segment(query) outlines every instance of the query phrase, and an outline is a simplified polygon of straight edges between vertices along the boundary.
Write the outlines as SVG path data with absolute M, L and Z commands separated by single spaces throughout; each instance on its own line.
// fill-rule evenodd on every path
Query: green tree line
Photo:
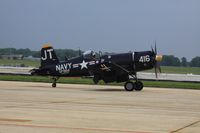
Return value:
M 163 66 L 181 66 L 185 67 L 189 66 L 194 67 L 200 67 L 200 56 L 193 57 L 191 61 L 187 61 L 186 57 L 182 57 L 180 60 L 179 58 L 174 56 L 175 55 L 164 55 L 161 64 Z M 40 58 L 40 51 L 33 51 L 27 48 L 25 49 L 6 48 L 5 48 L 0 48 L 0 55 L 20 54 L 21 54 L 25 57 L 31 56 L 33 57 Z M 83 51 L 68 49 L 55 49 L 57 55 L 60 60 L 64 60 L 66 57 L 69 58 L 75 57 L 79 55 L 80 52 L 83 53 Z
M 187 66 L 194 67 L 200 67 L 200 56 L 197 56 L 193 58 L 192 59 L 191 61 L 187 61 L 186 57 L 182 57 L 180 60 L 179 58 L 174 56 L 175 55 L 165 55 L 164 54 L 163 59 L 161 63 L 162 66 L 178 66 L 189 67 Z

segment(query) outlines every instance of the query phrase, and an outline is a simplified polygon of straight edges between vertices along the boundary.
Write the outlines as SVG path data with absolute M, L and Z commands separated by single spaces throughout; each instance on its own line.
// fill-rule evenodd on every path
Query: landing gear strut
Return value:
M 56 81 L 60 78 L 58 77 L 52 77 L 52 81 L 53 79 L 52 83 L 52 87 L 56 87 Z
M 141 91 L 143 88 L 143 84 L 140 80 L 139 82 L 135 73 L 134 75 L 130 75 L 137 81 L 134 83 L 130 81 L 127 81 L 124 85 L 125 90 L 128 91 L 133 91 L 133 90 L 137 91 Z
M 100 79 L 100 75 L 96 74 L 95 76 L 94 74 L 93 81 L 96 85 L 97 83 L 98 85 L 98 83 Z

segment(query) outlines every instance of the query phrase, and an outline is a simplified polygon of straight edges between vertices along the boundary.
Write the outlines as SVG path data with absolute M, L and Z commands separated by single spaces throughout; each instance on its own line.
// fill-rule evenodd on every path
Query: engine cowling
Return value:
M 153 58 L 155 58 L 154 54 L 150 51 L 144 51 L 142 52 L 134 52 L 134 53 L 133 57 L 134 55 L 133 62 L 135 71 L 137 71 L 149 69 L 153 68 L 155 59 Z

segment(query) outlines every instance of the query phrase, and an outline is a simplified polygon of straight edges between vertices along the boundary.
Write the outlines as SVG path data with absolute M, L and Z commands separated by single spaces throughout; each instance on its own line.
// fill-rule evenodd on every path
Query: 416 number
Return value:
M 139 62 L 143 63 L 148 62 L 150 62 L 150 56 L 148 55 L 144 56 L 141 56 L 139 60 Z

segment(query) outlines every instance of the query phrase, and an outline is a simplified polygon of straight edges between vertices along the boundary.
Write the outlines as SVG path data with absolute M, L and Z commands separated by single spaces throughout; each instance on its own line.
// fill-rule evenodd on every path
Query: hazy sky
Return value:
M 96 51 L 121 52 L 146 50 L 150 50 L 151 45 L 153 45 L 156 39 L 160 54 L 173 54 L 179 57 L 187 56 L 190 59 L 195 56 L 200 56 L 200 0 L 0 0 L 0 47 L 3 48 L 7 47 L 24 48 L 29 48 L 35 50 L 39 50 L 43 44 L 49 42 L 56 48 L 65 48 L 78 49 L 79 46 L 82 50 L 92 49 Z

